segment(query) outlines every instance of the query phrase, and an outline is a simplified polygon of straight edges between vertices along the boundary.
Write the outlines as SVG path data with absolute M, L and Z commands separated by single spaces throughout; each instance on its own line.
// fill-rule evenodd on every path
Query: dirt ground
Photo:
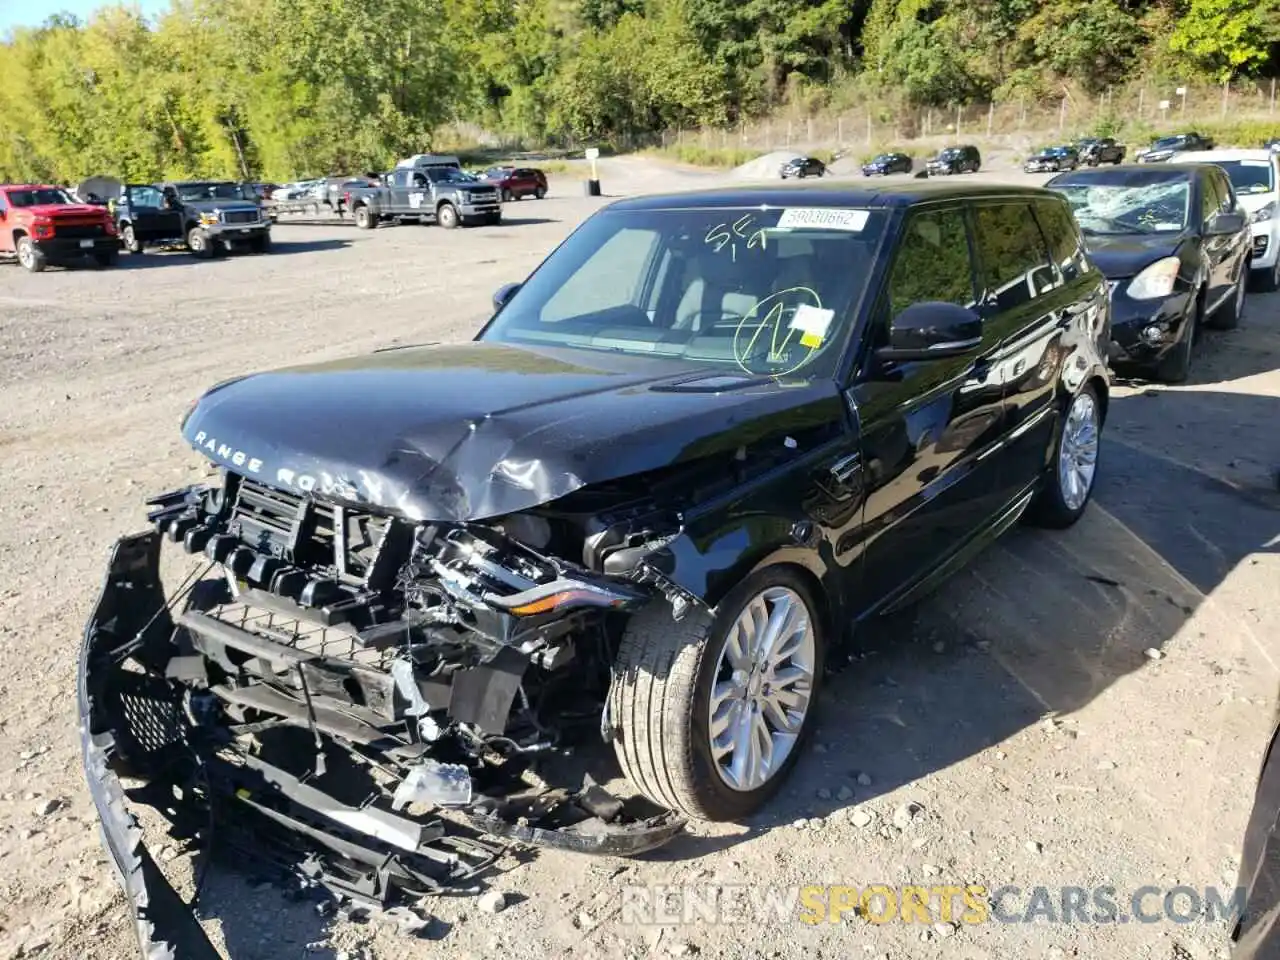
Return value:
M 1206 336 L 1185 387 L 1118 386 L 1106 428 L 1096 500 L 1082 521 L 1063 535 L 1016 529 L 912 614 L 883 625 L 826 690 L 817 740 L 780 798 L 742 827 L 699 827 L 667 849 L 633 861 L 597 860 L 551 852 L 507 862 L 492 884 L 511 895 L 503 913 L 486 915 L 473 897 L 433 901 L 426 934 L 413 940 L 388 927 L 330 919 L 270 886 L 214 869 L 202 901 L 206 927 L 231 958 L 643 957 L 1104 958 L 1225 958 L 1225 923 L 875 924 L 851 917 L 832 925 L 748 916 L 729 923 L 624 924 L 623 888 L 649 885 L 974 884 L 1021 887 L 1006 912 L 1024 911 L 1032 888 L 1114 886 L 1120 903 L 1142 886 L 1230 887 L 1280 675 L 1280 536 L 1274 473 L 1280 465 L 1280 295 L 1250 295 L 1240 329 Z M 144 497 L 199 478 L 205 466 L 178 438 L 178 417 L 214 381 L 261 368 L 341 356 L 390 344 L 468 338 L 487 315 L 492 290 L 522 276 L 600 203 L 567 179 L 544 201 L 512 204 L 505 225 L 447 233 L 434 227 L 280 226 L 274 254 L 200 262 L 181 253 L 123 257 L 119 269 L 30 273 L 0 265 L 0 881 L 0 957 L 134 958 L 135 945 L 82 780 L 74 710 L 75 655 L 114 538 L 144 526 Z M 603 190 L 611 195 L 712 184 L 721 177 L 618 159 L 602 166 Z M 189 856 L 177 855 L 165 869 L 189 873 Z

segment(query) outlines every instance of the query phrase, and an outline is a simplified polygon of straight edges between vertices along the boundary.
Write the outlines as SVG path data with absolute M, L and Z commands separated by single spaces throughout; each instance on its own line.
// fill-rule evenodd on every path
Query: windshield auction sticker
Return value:
M 869 218 L 869 210 L 826 208 L 787 208 L 782 213 L 776 225 L 777 229 L 821 229 L 860 232 L 864 229 Z

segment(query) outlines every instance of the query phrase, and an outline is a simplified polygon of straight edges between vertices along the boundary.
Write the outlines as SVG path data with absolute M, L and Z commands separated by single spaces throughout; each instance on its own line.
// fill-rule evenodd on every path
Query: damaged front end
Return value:
M 292 494 L 228 472 L 216 486 L 189 488 L 152 500 L 151 529 L 116 543 L 102 592 L 86 628 L 80 664 L 79 705 L 85 768 L 108 848 L 134 910 L 144 956 L 216 957 L 201 928 L 149 854 L 127 802 L 147 803 L 170 821 L 172 835 L 197 840 L 207 851 L 250 851 L 255 867 L 270 862 L 356 906 L 377 910 L 435 893 L 473 889 L 509 842 L 549 845 L 588 853 L 634 855 L 662 845 L 682 831 L 684 819 L 641 798 L 616 796 L 591 779 L 589 746 L 610 736 L 605 703 L 619 622 L 655 598 L 687 603 L 643 561 L 664 534 L 631 519 L 619 526 L 527 513 L 483 523 L 417 523 Z M 182 587 L 167 593 L 161 582 L 161 545 L 167 540 L 201 562 Z M 566 541 L 584 561 L 565 561 Z

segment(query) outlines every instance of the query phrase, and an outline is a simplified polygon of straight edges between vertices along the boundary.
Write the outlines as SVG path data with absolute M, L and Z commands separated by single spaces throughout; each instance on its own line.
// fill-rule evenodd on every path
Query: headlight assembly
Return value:
M 1153 299 L 1167 296 L 1172 293 L 1182 262 L 1176 257 L 1168 257 L 1156 261 L 1145 268 L 1134 277 L 1127 287 L 1128 296 L 1138 300 Z

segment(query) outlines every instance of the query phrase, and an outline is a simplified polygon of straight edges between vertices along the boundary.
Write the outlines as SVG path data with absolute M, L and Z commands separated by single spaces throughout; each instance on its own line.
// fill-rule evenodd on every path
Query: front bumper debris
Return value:
M 266 620 L 236 619 L 207 597 L 227 584 L 203 579 L 167 598 L 159 575 L 162 534 L 157 530 L 122 538 L 113 548 L 103 588 L 85 629 L 77 682 L 84 769 L 102 828 L 102 838 L 132 909 L 142 955 L 149 960 L 217 957 L 195 916 L 148 852 L 129 803 L 147 803 L 170 821 L 169 833 L 211 857 L 227 855 L 233 864 L 273 865 L 281 875 L 360 910 L 380 911 L 445 892 L 478 892 L 488 871 L 512 843 L 549 846 L 585 853 L 628 856 L 652 850 L 683 832 L 683 818 L 637 799 L 616 797 L 579 773 L 577 780 L 550 776 L 568 768 L 555 755 L 546 769 L 525 758 L 466 757 L 446 742 L 426 708 L 437 709 L 438 685 L 422 681 L 405 693 L 403 671 L 371 669 L 370 662 L 305 647 L 302 628 L 279 611 L 290 601 L 253 596 L 276 607 Z M 458 671 L 455 711 L 475 713 L 476 729 L 500 729 L 504 655 L 513 648 L 499 646 L 488 667 Z M 465 794 L 446 800 L 432 771 L 459 769 L 471 763 Z M 405 697 L 418 701 L 409 714 L 388 712 Z M 297 679 L 301 697 L 281 680 Z M 354 698 L 344 707 L 335 705 L 344 692 Z M 405 771 L 425 774 L 415 785 Z M 508 702 L 519 688 L 506 685 Z

